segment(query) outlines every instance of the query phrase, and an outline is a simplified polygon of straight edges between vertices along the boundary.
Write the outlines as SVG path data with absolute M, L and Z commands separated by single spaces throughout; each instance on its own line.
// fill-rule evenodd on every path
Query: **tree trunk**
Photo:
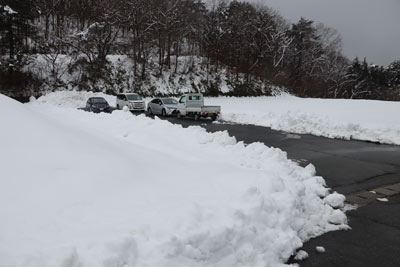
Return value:
M 9 51 L 10 59 L 14 59 L 15 51 L 14 37 L 13 28 L 12 18 L 10 16 L 9 21 L 9 30 L 8 34 L 9 40 Z
M 170 65 L 171 59 L 170 61 L 171 53 L 171 38 L 170 34 L 168 34 L 167 45 L 167 59 L 168 69 L 172 68 L 171 67 L 171 63 Z
M 175 59 L 175 68 L 174 72 L 176 75 L 178 68 L 178 59 L 180 50 L 180 46 L 179 39 L 176 44 Z
M 46 15 L 45 20 L 45 40 L 48 40 L 49 34 L 49 16 L 51 15 Z
M 145 76 L 146 66 L 146 60 L 143 60 L 142 67 L 142 72 L 141 77 L 142 81 L 145 80 Z

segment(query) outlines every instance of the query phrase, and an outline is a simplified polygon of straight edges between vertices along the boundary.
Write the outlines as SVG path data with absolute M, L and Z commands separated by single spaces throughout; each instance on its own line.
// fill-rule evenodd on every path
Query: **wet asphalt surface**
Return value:
M 185 119 L 179 120 L 171 116 L 168 121 L 185 127 L 196 125 L 203 127 L 210 132 L 227 131 L 238 140 L 246 143 L 261 142 L 268 146 L 280 148 L 287 153 L 289 158 L 304 166 L 311 163 L 316 167 L 317 175 L 323 176 L 331 190 L 344 194 L 366 190 L 370 190 L 377 187 L 400 183 L 400 146 L 385 145 L 361 141 L 332 139 L 307 135 L 290 134 L 259 126 L 217 123 L 206 120 L 196 121 Z M 324 267 L 362 267 L 400 267 L 400 194 L 388 198 L 389 202 L 382 202 L 376 201 L 352 211 L 347 211 L 348 221 L 353 230 L 331 232 L 306 242 L 302 249 L 308 252 L 310 256 L 307 260 L 298 263 L 303 267 L 319 266 Z M 322 246 L 326 249 L 326 253 L 320 254 L 315 251 L 315 246 Z M 294 264 L 297 261 L 289 261 Z

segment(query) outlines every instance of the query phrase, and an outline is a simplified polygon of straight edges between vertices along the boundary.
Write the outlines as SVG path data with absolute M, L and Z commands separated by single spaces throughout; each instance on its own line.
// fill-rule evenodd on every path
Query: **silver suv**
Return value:
M 123 109 L 126 105 L 130 111 L 135 111 L 144 112 L 145 110 L 145 102 L 140 95 L 133 93 L 126 93 L 124 94 L 118 94 L 117 96 L 116 105 L 117 109 Z

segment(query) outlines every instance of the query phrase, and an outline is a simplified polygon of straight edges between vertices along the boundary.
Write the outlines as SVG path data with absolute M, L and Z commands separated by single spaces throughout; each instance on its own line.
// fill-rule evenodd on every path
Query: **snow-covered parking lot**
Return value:
M 282 95 L 274 97 L 246 97 L 242 98 L 226 97 L 211 98 L 207 99 L 207 103 L 212 104 L 217 104 L 222 106 L 222 119 L 233 122 L 240 123 L 271 127 L 272 129 L 301 134 L 310 134 L 332 138 L 353 139 L 383 143 L 400 145 L 400 102 L 364 100 L 334 99 L 321 99 L 301 98 L 289 95 Z
M 322 177 L 315 176 L 315 168 L 311 165 L 304 168 L 287 159 L 286 153 L 278 149 L 267 147 L 260 143 L 245 145 L 224 132 L 210 133 L 199 127 L 184 128 L 162 120 L 148 118 L 143 115 L 133 116 L 128 112 L 115 111 L 111 114 L 95 114 L 78 110 L 67 101 L 61 106 L 53 97 L 23 105 L 0 94 L 0 165 L 0 266 L 42 267 L 155 266 L 281 266 L 306 240 L 333 230 L 347 229 L 346 215 L 335 207 L 343 205 L 343 197 L 337 194 L 330 195 Z
M 285 94 L 274 97 L 227 97 L 205 98 L 205 105 L 220 105 L 222 109 L 222 119 L 231 122 L 271 127 L 272 129 L 301 134 L 311 134 L 331 138 L 352 139 L 400 145 L 400 102 L 368 100 L 330 99 L 321 99 L 301 98 Z M 66 107 L 83 107 L 88 97 L 95 95 L 105 97 L 111 105 L 115 105 L 115 96 L 98 93 L 94 94 L 89 92 L 65 92 L 61 91 L 49 94 L 40 98 L 36 102 L 44 104 L 49 104 Z

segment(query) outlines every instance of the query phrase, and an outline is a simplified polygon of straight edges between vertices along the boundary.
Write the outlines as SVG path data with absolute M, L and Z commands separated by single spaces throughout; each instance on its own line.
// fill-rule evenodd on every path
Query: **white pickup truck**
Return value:
M 217 119 L 221 111 L 221 106 L 204 106 L 204 100 L 203 95 L 199 93 L 189 93 L 191 94 L 186 94 L 181 97 L 178 104 L 176 113 L 178 120 L 184 116 L 191 117 L 198 121 L 202 117 L 209 117 L 213 120 Z

